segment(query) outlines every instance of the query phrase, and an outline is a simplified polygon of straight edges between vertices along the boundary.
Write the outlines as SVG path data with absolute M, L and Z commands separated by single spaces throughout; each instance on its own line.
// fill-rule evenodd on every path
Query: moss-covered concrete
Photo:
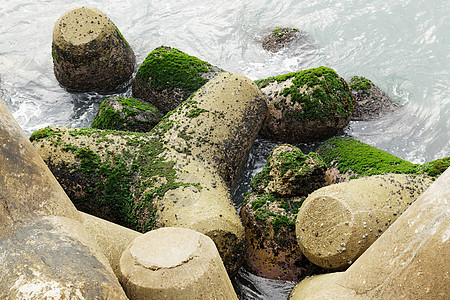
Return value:
M 148 132 L 162 119 L 162 115 L 157 108 L 150 104 L 131 97 L 126 98 L 122 97 L 107 98 L 102 102 L 98 111 L 91 125 L 91 128 L 115 130 L 141 132 Z
M 83 6 L 66 12 L 56 21 L 53 31 L 52 53 L 55 76 L 60 84 L 70 91 L 108 93 L 116 91 L 126 85 L 131 78 L 135 67 L 135 56 L 133 50 L 113 22 L 102 12 L 95 8 Z
M 331 166 L 329 181 L 332 183 L 365 176 L 390 173 L 405 174 L 425 174 L 434 177 L 439 176 L 450 164 L 450 158 L 448 157 L 436 160 L 422 165 L 410 163 L 391 154 L 349 137 L 335 137 L 326 141 L 319 147 L 318 152 L 325 162 Z
M 305 154 L 297 147 L 289 145 L 281 145 L 274 148 L 269 157 L 263 170 L 255 176 L 251 183 L 252 188 L 254 191 L 274 193 L 283 196 L 306 196 L 313 191 L 327 184 L 325 177 L 325 173 L 327 166 L 317 153 L 312 152 Z
M 266 166 L 255 178 L 252 182 L 252 192 L 247 195 L 241 209 L 241 216 L 246 232 L 246 246 L 245 263 L 248 270 L 257 275 L 268 278 L 296 281 L 324 271 L 320 268 L 316 267 L 303 256 L 296 240 L 295 227 L 296 216 L 307 194 L 318 188 L 326 185 L 325 174 L 325 165 L 316 153 L 304 154 L 296 147 L 289 145 L 280 145 L 273 150 L 268 159 Z
M 348 124 L 353 111 L 354 101 L 347 84 L 332 68 L 320 67 L 255 81 L 266 96 L 269 110 L 267 118 L 261 133 L 264 137 L 285 142 L 293 143 L 322 140 L 334 135 Z
M 222 70 L 205 61 L 200 60 L 196 57 L 189 55 L 177 49 L 165 46 L 161 46 L 150 52 L 139 68 L 133 82 L 133 96 L 149 101 L 164 113 L 166 113 L 174 109 L 208 81 Z
M 202 87 L 195 95 L 169 114 L 147 134 L 93 129 L 71 129 L 53 128 L 51 135 L 34 141 L 35 146 L 79 209 L 141 231 L 147 231 L 154 228 L 175 226 L 191 228 L 210 236 L 215 242 L 229 272 L 237 271 L 242 262 L 244 231 L 231 200 L 229 189 L 233 187 L 242 166 L 246 160 L 250 149 L 265 116 L 266 106 L 261 93 L 253 82 L 241 75 L 225 72 Z

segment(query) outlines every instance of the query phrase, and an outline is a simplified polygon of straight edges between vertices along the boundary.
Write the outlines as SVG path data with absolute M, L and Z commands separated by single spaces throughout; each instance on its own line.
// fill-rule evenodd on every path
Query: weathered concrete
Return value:
M 302 281 L 291 294 L 290 300 L 311 299 L 447 299 L 450 294 L 450 243 L 449 238 L 450 225 L 449 208 L 450 194 L 450 167 L 435 181 L 387 231 L 348 269 L 344 272 L 317 276 Z
M 326 166 L 316 153 L 311 153 L 307 155 L 303 154 L 299 148 L 286 144 L 275 147 L 268 158 L 265 168 L 251 181 L 252 193 L 247 195 L 241 208 L 240 214 L 246 233 L 246 248 L 244 261 L 246 269 L 254 274 L 265 278 L 298 281 L 308 276 L 323 273 L 323 269 L 312 264 L 301 252 L 297 241 L 295 229 L 295 221 L 298 210 L 307 195 L 316 189 L 326 185 L 325 176 Z
M 388 174 L 366 177 L 324 187 L 310 194 L 301 207 L 297 216 L 296 229 L 297 238 L 302 252 L 310 261 L 324 268 L 331 269 L 345 269 L 355 261 L 376 239 L 380 237 L 432 182 L 431 178 L 423 176 L 412 177 L 407 175 L 397 174 Z
M 122 255 L 120 262 L 121 281 L 127 294 L 130 299 L 178 299 L 182 300 L 207 299 L 238 299 L 213 241 L 208 237 L 195 231 L 183 228 L 160 228 L 135 239 Z
M 135 54 L 128 43 L 114 24 L 104 13 L 95 8 L 82 6 L 66 12 L 57 20 L 53 30 L 52 52 L 55 76 L 61 85 L 71 91 L 83 92 L 94 91 L 102 93 L 111 92 L 125 85 L 131 78 L 135 65 Z
M 101 251 L 105 256 L 117 277 L 119 277 L 119 264 L 121 255 L 134 239 L 142 235 L 141 233 L 88 214 L 81 212 L 80 213 L 83 219 L 83 224 L 86 228 L 91 239 L 96 242 Z
M 55 215 L 72 218 L 81 221 L 80 215 L 44 162 L 23 132 L 1 99 L 0 101 L 0 170 L 1 174 L 0 179 L 0 232 L 8 227 L 18 221 L 25 220 L 38 216 Z
M 170 113 L 148 134 L 88 129 L 76 129 L 48 128 L 32 135 L 36 147 L 75 204 L 84 205 L 83 209 L 92 215 L 96 213 L 84 209 L 94 208 L 96 212 L 110 216 L 120 216 L 121 220 L 144 232 L 159 227 L 186 227 L 205 234 L 214 240 L 228 270 L 233 273 L 239 269 L 243 260 L 244 230 L 231 199 L 229 191 L 235 183 L 265 116 L 266 105 L 262 94 L 254 83 L 244 76 L 234 73 L 223 73 L 210 80 L 192 97 Z
M 89 236 L 84 226 L 79 222 L 70 218 L 53 216 L 45 216 L 17 222 L 1 232 L 0 237 L 0 299 L 122 299 L 127 299 L 116 277 L 112 271 L 106 259 Z
M 80 215 L 24 134 L 2 101 L 0 100 L 0 244 L 0 299 L 53 299 L 71 298 L 127 299 L 106 259 L 86 233 L 86 229 L 82 224 Z

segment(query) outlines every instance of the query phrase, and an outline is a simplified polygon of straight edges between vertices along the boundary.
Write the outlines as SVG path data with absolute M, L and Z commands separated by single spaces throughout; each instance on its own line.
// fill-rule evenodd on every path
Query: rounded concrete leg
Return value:
M 82 92 L 93 91 L 104 93 L 111 92 L 124 85 L 130 79 L 135 67 L 135 54 L 116 26 L 104 13 L 95 8 L 89 7 L 78 7 L 67 12 L 59 18 L 54 27 L 53 33 L 52 52 L 55 76 L 60 84 L 69 90 Z
M 161 228 L 149 232 L 135 239 L 122 255 L 120 262 L 120 280 L 126 292 L 127 296 L 132 299 L 238 299 L 213 241 L 208 237 L 193 230 L 182 228 Z
M 430 178 L 418 176 L 413 177 L 401 174 L 386 174 L 357 179 L 324 187 L 310 194 L 301 207 L 297 216 L 296 231 L 298 243 L 303 254 L 313 263 L 324 268 L 337 270 L 346 269 L 376 240 L 380 237 L 432 182 Z

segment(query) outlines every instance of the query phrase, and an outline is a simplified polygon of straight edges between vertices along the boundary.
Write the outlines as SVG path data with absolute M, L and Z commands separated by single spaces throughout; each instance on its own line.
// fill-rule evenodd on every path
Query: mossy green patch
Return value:
M 298 32 L 298 29 L 292 28 L 278 28 L 272 31 L 274 35 L 280 38 L 284 36 L 285 34 Z
M 426 163 L 421 166 L 421 170 L 426 174 L 433 177 L 436 177 L 442 174 L 446 169 L 450 167 L 450 157 L 444 157 L 446 158 L 439 159 Z
M 282 228 L 280 227 L 287 227 L 289 231 L 295 231 L 295 221 L 290 220 L 287 215 L 278 215 L 274 217 L 274 218 L 271 222 L 271 224 L 274 230 L 275 234 Z
M 390 173 L 409 174 L 418 173 L 419 169 L 419 165 L 413 164 L 386 152 L 356 140 L 351 138 L 339 137 L 328 139 L 319 149 L 319 153 L 326 163 L 336 165 L 340 173 L 345 173 L 350 170 L 356 173 L 356 177 Z
M 255 81 L 261 89 L 274 82 L 280 83 L 289 79 L 293 80 L 293 84 L 283 90 L 283 96 L 287 98 L 289 96 L 293 104 L 298 103 L 302 109 L 290 110 L 285 110 L 284 115 L 288 119 L 295 119 L 299 121 L 308 120 L 321 120 L 332 119 L 338 116 L 345 118 L 351 116 L 353 109 L 353 99 L 347 84 L 333 69 L 325 67 L 319 67 L 298 72 L 290 73 L 265 79 Z M 286 104 L 284 100 L 277 104 L 282 109 Z
M 56 133 L 55 132 L 51 127 L 47 126 L 47 127 L 40 129 L 36 131 L 30 136 L 29 140 L 32 141 L 36 141 L 40 139 L 46 138 L 51 136 Z
M 117 33 L 118 33 L 119 38 L 121 39 L 125 48 L 126 48 L 130 47 L 129 44 L 124 37 L 116 25 L 114 25 Z
M 368 90 L 373 86 L 373 83 L 368 79 L 364 77 L 360 76 L 353 76 L 350 81 L 349 87 L 353 90 L 358 90 L 362 92 L 364 94 L 368 94 Z
M 61 147 L 61 151 L 73 152 L 77 162 L 71 165 L 54 167 L 55 176 L 64 182 L 68 176 L 75 178 L 66 182 L 74 182 L 82 184 L 82 193 L 75 186 L 64 187 L 73 202 L 87 208 L 93 205 L 97 210 L 104 211 L 120 219 L 121 224 L 136 230 L 143 232 L 153 229 L 156 224 L 154 201 L 163 197 L 168 191 L 182 187 L 194 187 L 198 190 L 202 190 L 199 182 L 179 182 L 176 169 L 174 168 L 176 162 L 168 160 L 161 155 L 165 150 L 164 142 L 160 138 L 145 134 L 108 130 L 100 130 L 89 128 L 82 128 L 78 129 L 69 129 L 67 134 L 75 139 L 61 139 L 62 133 L 58 133 L 47 137 L 53 146 Z M 123 141 L 115 150 L 98 150 L 115 143 L 117 147 L 117 141 Z M 88 136 L 88 145 L 84 142 L 75 142 L 79 136 Z M 96 143 L 100 146 L 97 150 Z
M 174 48 L 162 46 L 149 53 L 136 74 L 143 82 L 148 82 L 157 91 L 167 90 L 171 91 L 175 88 L 179 88 L 189 92 L 194 92 L 207 82 L 207 78 L 202 77 L 202 74 L 209 72 L 212 66 L 208 63 Z
M 118 130 L 141 131 L 147 131 L 154 126 L 160 121 L 160 114 L 156 107 L 134 98 L 116 97 L 114 98 L 109 98 L 104 100 L 100 106 L 99 110 L 91 125 L 92 128 Z M 121 109 L 115 109 L 109 104 L 115 101 L 119 102 L 121 105 Z M 144 112 L 139 119 L 135 117 L 139 115 L 139 111 Z

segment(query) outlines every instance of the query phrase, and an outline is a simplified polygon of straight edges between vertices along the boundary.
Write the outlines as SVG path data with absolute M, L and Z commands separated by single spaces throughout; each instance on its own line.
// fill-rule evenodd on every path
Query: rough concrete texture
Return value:
M 199 299 L 238 299 L 213 241 L 208 237 L 192 230 L 181 228 L 160 228 L 135 239 L 123 254 L 120 261 L 121 281 L 127 294 L 130 299 L 178 299 L 182 300 Z
M 142 235 L 142 233 L 137 232 L 122 226 L 110 222 L 85 213 L 80 212 L 83 219 L 83 224 L 86 228 L 91 240 L 95 241 L 101 251 L 105 256 L 117 277 L 120 275 L 119 270 L 119 264 L 121 255 L 134 239 Z
M 306 279 L 295 288 L 289 299 L 293 300 L 308 299 L 447 299 L 450 294 L 450 243 L 449 239 L 450 221 L 449 215 L 450 185 L 450 167 L 437 179 L 385 233 L 345 272 L 323 275 Z
M 80 215 L 44 162 L 23 132 L 1 99 L 0 100 L 0 199 L 1 203 L 0 208 L 0 233 L 15 222 L 32 218 L 36 216 L 57 215 L 72 218 L 77 220 L 81 220 Z
M 310 194 L 301 207 L 297 216 L 296 227 L 297 238 L 302 252 L 310 261 L 324 268 L 331 269 L 344 269 L 351 265 L 366 249 L 390 227 L 393 223 L 415 200 L 431 183 L 431 179 L 424 176 L 411 176 L 399 174 L 387 174 L 367 177 L 324 187 Z
M 27 138 L 2 101 L 0 100 L 0 160 L 0 278 L 0 299 L 48 299 L 97 298 L 126 299 L 125 295 L 106 259 L 86 233 L 86 229 L 81 223 L 81 216 L 71 202 Z
M 247 199 L 246 203 L 241 207 L 240 214 L 245 229 L 246 243 L 246 247 L 244 259 L 245 268 L 253 274 L 266 278 L 280 280 L 299 281 L 308 276 L 323 273 L 325 270 L 311 263 L 301 252 L 296 238 L 295 225 L 296 212 L 293 211 L 295 207 L 305 199 L 305 197 L 294 197 L 287 199 L 283 199 L 272 197 L 267 194 L 263 195 L 259 195 L 252 193 Z M 256 204 L 261 203 L 261 199 L 265 203 L 260 207 Z M 285 209 L 286 206 L 293 209 Z
M 89 237 L 85 229 L 80 222 L 64 217 L 50 216 L 46 217 L 38 217 L 22 222 L 16 222 L 0 235 L 0 275 L 2 279 L 0 283 L 0 299 L 6 299 L 127 299 L 116 277 L 109 266 L 108 262 L 98 249 L 96 244 Z
M 233 73 L 224 73 L 212 79 L 189 99 L 169 114 L 148 134 L 111 131 L 67 129 L 52 128 L 50 133 L 35 141 L 36 148 L 72 198 L 87 194 L 87 186 L 96 180 L 106 180 L 101 173 L 80 173 L 80 167 L 83 162 L 91 171 L 95 167 L 111 163 L 111 168 L 115 167 L 114 163 L 122 162 L 127 167 L 119 181 L 130 180 L 120 192 L 128 195 L 124 201 L 132 201 L 131 209 L 127 206 L 127 219 L 134 219 L 142 232 L 157 227 L 183 227 L 193 229 L 209 236 L 214 240 L 228 270 L 233 273 L 241 267 L 243 256 L 244 230 L 231 199 L 229 191 L 235 183 L 265 116 L 266 106 L 263 96 L 255 84 L 244 76 Z M 90 164 L 79 153 L 90 153 L 95 159 Z M 97 196 L 102 200 L 107 192 L 102 190 Z M 97 199 L 83 198 L 84 203 Z M 99 210 L 108 211 L 107 207 Z M 118 215 L 122 212 L 112 211 Z
M 71 91 L 83 92 L 94 91 L 102 93 L 111 92 L 126 84 L 130 79 L 135 67 L 135 56 L 132 49 L 112 21 L 102 12 L 95 8 L 82 6 L 68 11 L 57 20 L 53 30 L 52 52 L 55 76 L 61 85 Z

